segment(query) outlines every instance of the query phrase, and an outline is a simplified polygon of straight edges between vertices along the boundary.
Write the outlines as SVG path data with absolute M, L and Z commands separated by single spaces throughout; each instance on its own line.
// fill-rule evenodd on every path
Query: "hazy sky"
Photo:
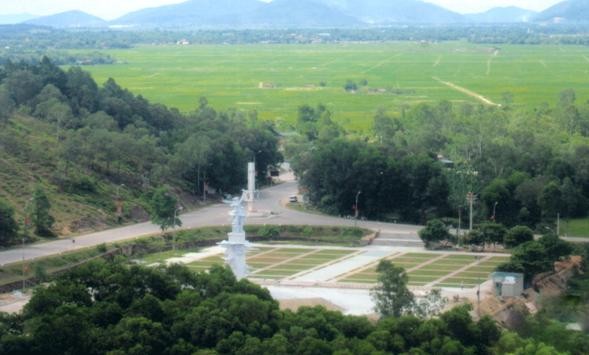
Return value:
M 186 0 L 0 0 L 0 14 L 5 14 L 28 13 L 38 15 L 44 15 L 56 13 L 64 11 L 78 9 L 99 16 L 106 19 L 112 19 L 137 9 L 175 3 L 183 2 Z M 508 6 L 512 5 L 535 10 L 542 10 L 562 0 L 426 0 L 429 2 L 437 4 L 458 12 L 466 13 L 483 11 L 496 6 Z

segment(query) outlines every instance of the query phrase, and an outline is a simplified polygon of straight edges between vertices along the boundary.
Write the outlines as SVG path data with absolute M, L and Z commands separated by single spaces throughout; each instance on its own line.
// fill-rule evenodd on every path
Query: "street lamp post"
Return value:
M 28 234 L 28 231 L 30 223 L 30 218 L 28 210 L 29 204 L 33 201 L 33 197 L 27 200 L 27 201 L 24 208 L 25 217 L 24 218 L 24 233 L 22 237 L 22 288 L 23 292 L 25 291 L 26 287 L 26 276 L 25 255 L 25 238 Z
M 469 215 L 470 213 L 469 220 L 469 232 L 472 232 L 473 228 L 473 206 L 475 198 L 475 194 L 473 192 L 469 192 L 467 195 L 467 199 L 469 203 Z
M 120 193 L 120 189 L 121 187 L 125 187 L 125 184 L 119 184 L 121 185 L 117 185 L 116 196 L 116 208 L 117 222 L 120 224 L 122 222 L 123 212 L 123 208 L 122 199 Z
M 496 220 L 496 208 L 498 204 L 497 200 L 494 204 L 492 217 L 491 218 L 494 223 Z

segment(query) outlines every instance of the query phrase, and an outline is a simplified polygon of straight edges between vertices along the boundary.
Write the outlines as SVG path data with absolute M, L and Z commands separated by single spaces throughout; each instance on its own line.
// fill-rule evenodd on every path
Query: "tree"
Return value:
M 15 104 L 8 91 L 4 85 L 0 85 L 0 123 L 7 121 L 10 117 L 15 107 Z
M 441 221 L 436 219 L 437 220 L 432 220 L 427 223 L 426 227 L 419 231 L 419 235 L 421 239 L 426 245 L 428 247 L 433 243 L 449 240 L 451 236 L 447 226 Z
M 168 229 L 183 225 L 177 214 L 177 208 L 178 202 L 175 196 L 172 195 L 164 186 L 155 190 L 150 200 L 150 216 L 152 223 L 159 225 L 163 233 Z
M 17 105 L 25 104 L 39 93 L 43 86 L 42 82 L 39 77 L 28 70 L 17 70 L 11 73 L 10 73 L 6 81 L 7 88 L 12 98 Z
M 423 319 L 428 319 L 435 316 L 439 315 L 443 310 L 446 306 L 448 302 L 447 298 L 443 297 L 440 289 L 434 289 L 429 292 L 423 297 L 416 301 L 414 309 L 412 313 L 418 316 Z
M 377 270 L 378 274 L 377 279 L 377 285 L 371 290 L 371 294 L 375 302 L 376 311 L 380 314 L 385 317 L 391 316 L 398 317 L 406 313 L 410 312 L 414 304 L 414 297 L 407 287 L 408 281 L 408 276 L 403 268 L 394 266 L 389 260 L 381 260 L 378 265 Z
M 206 173 L 206 167 L 208 162 L 208 158 L 211 153 L 211 143 L 209 138 L 205 136 L 196 135 L 192 135 L 182 143 L 177 146 L 174 161 L 177 170 L 194 186 L 193 190 L 195 195 L 199 195 L 200 191 L 204 191 L 204 185 Z
M 557 214 L 562 210 L 562 194 L 559 186 L 556 182 L 552 182 L 547 185 L 544 188 L 538 199 L 538 204 L 542 209 L 542 213 L 545 218 L 556 218 Z
M 38 186 L 35 190 L 33 194 L 32 209 L 32 222 L 35 228 L 35 234 L 42 236 L 50 237 L 54 236 L 54 232 L 51 230 L 55 221 L 54 217 L 50 215 L 51 204 L 45 192 L 42 187 Z
M 358 85 L 354 82 L 350 80 L 348 80 L 345 85 L 344 88 L 347 92 L 356 92 L 358 89 Z
M 483 223 L 479 228 L 483 236 L 485 243 L 492 244 L 494 245 L 498 243 L 502 243 L 507 232 L 506 228 L 503 225 L 495 223 Z
M 537 274 L 554 270 L 554 263 L 559 260 L 570 255 L 573 250 L 571 244 L 561 239 L 557 236 L 553 234 L 549 234 L 544 236 L 538 240 L 529 241 L 522 244 L 513 249 L 512 256 L 510 262 L 499 266 L 499 271 L 521 272 L 525 274 L 526 279 L 530 280 Z
M 534 237 L 533 231 L 527 226 L 515 226 L 508 231 L 505 235 L 504 239 L 504 243 L 505 247 L 512 248 L 516 247 L 526 242 L 533 241 Z
M 14 212 L 13 208 L 0 198 L 0 246 L 5 246 L 9 244 L 13 239 L 17 237 L 18 227 L 17 223 L 14 218 Z

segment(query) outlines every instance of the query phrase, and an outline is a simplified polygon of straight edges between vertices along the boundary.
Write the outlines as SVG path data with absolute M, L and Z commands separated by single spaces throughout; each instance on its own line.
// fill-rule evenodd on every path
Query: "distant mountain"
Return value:
M 41 17 L 26 21 L 25 23 L 40 26 L 47 26 L 57 28 L 80 28 L 101 27 L 105 27 L 109 24 L 104 20 L 95 16 L 79 11 L 70 11 L 66 12 L 60 13 L 54 15 Z
M 27 14 L 23 14 L 25 13 L 21 14 L 12 14 L 0 15 L 0 24 L 17 24 L 33 19 L 38 16 Z
M 357 18 L 347 15 L 338 9 L 327 5 L 317 0 L 275 0 L 270 3 L 261 6 L 255 14 L 253 18 L 254 22 L 261 26 L 268 27 L 349 27 L 363 24 Z
M 417 0 L 397 0 L 393 1 L 389 0 L 320 0 L 324 3 L 335 7 L 347 14 L 358 18 L 364 22 L 370 24 L 401 23 L 428 23 L 432 24 L 451 23 L 457 23 L 465 21 L 463 16 L 459 14 L 433 4 Z
M 589 23 L 589 0 L 568 0 L 557 4 L 547 9 L 536 16 L 534 21 L 551 22 L 561 22 L 584 23 Z
M 403 23 L 452 23 L 464 21 L 461 15 L 428 3 L 416 0 L 276 0 L 268 3 L 256 0 L 191 0 L 183 3 L 141 10 L 126 15 L 112 22 L 113 25 L 144 27 L 202 27 L 206 28 L 231 27 L 241 28 L 246 27 L 351 27 L 372 24 Z
M 469 22 L 480 23 L 518 23 L 531 21 L 537 14 L 537 12 L 516 7 L 497 7 L 482 13 L 465 15 L 465 17 Z
M 258 9 L 265 4 L 257 0 L 192 0 L 183 3 L 141 10 L 126 15 L 112 22 L 112 24 L 119 25 L 147 27 L 242 27 L 252 25 L 252 18 Z

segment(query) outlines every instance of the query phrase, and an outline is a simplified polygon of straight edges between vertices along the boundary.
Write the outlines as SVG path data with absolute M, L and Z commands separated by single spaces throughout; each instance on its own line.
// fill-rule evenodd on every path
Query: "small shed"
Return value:
M 524 275 L 520 273 L 498 272 L 492 273 L 492 278 L 496 296 L 503 297 L 516 297 L 520 296 L 523 292 L 524 288 Z

